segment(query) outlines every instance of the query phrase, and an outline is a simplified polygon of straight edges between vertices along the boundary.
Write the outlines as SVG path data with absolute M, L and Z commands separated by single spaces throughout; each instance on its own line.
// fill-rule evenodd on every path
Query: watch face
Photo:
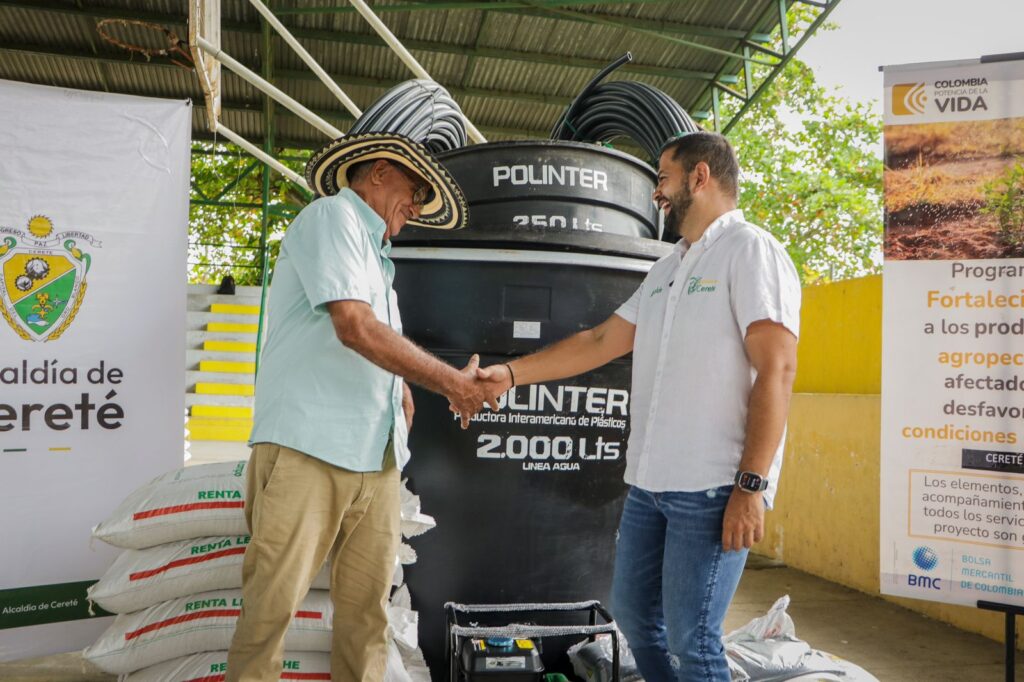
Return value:
M 738 483 L 739 487 L 745 490 L 752 491 L 760 491 L 763 483 L 763 477 L 757 474 L 750 472 L 743 472 L 740 476 Z

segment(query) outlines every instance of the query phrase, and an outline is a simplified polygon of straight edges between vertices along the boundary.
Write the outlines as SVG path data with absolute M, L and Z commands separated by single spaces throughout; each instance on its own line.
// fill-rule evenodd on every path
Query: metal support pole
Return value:
M 198 36 L 196 45 L 230 69 L 236 74 L 264 93 L 268 95 L 306 121 L 333 139 L 342 137 L 344 133 L 339 129 L 328 123 L 291 97 L 256 74 L 219 48 L 213 45 L 203 38 Z
M 753 93 L 753 72 L 750 60 L 750 50 L 749 46 L 744 46 L 744 65 L 743 69 L 744 77 L 744 84 L 746 97 L 749 101 Z
M 310 189 L 304 178 L 282 164 L 271 156 L 219 122 L 217 122 L 215 133 L 223 136 L 250 154 L 286 177 L 295 184 L 308 192 Z
M 269 207 L 270 193 L 270 176 L 271 168 L 265 164 L 263 169 L 261 199 L 262 208 L 261 215 L 261 230 L 258 255 L 260 259 L 261 289 L 260 307 L 257 332 L 254 376 L 258 376 L 265 318 L 269 263 L 267 241 L 270 217 Z M 265 19 L 262 23 L 262 66 L 263 76 L 269 84 L 273 78 L 273 65 L 274 57 L 271 36 L 271 25 Z M 264 151 L 268 156 L 272 156 L 273 150 L 274 122 L 274 102 L 269 96 L 264 95 Z
M 716 89 L 722 92 L 729 94 L 738 99 L 745 102 L 748 98 L 741 93 L 727 86 L 720 84 L 716 84 Z
M 434 80 L 390 30 L 376 15 L 363 0 L 350 0 L 350 4 L 356 9 L 387 44 L 412 71 L 419 79 Z M 469 137 L 476 143 L 486 143 L 486 139 L 480 132 L 467 118 L 463 117 Z
M 733 116 L 720 132 L 727 134 L 759 97 L 763 91 L 769 87 L 774 80 L 803 45 L 814 33 L 819 26 L 823 23 L 838 4 L 840 0 L 829 0 L 828 5 L 814 20 L 811 24 L 803 33 L 795 45 L 787 51 L 785 57 L 756 88 L 752 96 Z
M 1005 644 L 1005 674 L 1006 682 L 1015 682 L 1015 652 L 1016 648 L 1015 644 L 1016 640 L 1015 622 L 1016 614 L 1008 611 L 1005 615 L 1005 630 L 1004 634 Z
M 1006 682 L 1015 682 L 1015 674 L 1016 634 L 1015 620 L 1017 615 L 1024 615 L 1024 607 L 980 600 L 976 603 L 979 609 L 1003 612 L 1005 616 L 1004 629 L 1005 675 Z
M 714 121 L 714 127 L 716 132 L 721 132 L 722 127 L 721 124 L 720 98 L 719 94 L 719 90 L 716 85 L 712 90 L 712 106 Z
M 778 0 L 780 27 L 782 53 L 785 55 L 789 53 L 789 30 L 787 13 L 788 7 L 788 0 Z
M 229 193 L 236 187 L 251 173 L 261 164 L 257 161 L 253 161 L 230 182 L 226 185 L 213 197 L 202 197 L 215 202 L 219 202 L 223 197 Z
M 274 15 L 270 9 L 259 0 L 250 0 L 250 2 L 262 16 L 264 21 L 263 28 L 267 31 L 267 24 L 274 28 L 282 38 L 299 56 L 303 61 L 356 119 L 361 115 L 361 111 L 355 103 L 346 95 L 332 78 L 292 35 L 288 30 Z

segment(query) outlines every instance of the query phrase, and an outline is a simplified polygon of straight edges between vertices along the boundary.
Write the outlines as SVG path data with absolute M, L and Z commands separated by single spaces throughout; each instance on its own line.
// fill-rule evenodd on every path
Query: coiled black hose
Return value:
M 400 134 L 422 144 L 433 154 L 466 146 L 467 137 L 463 112 L 444 87 L 433 81 L 420 79 L 413 79 L 399 84 L 387 92 L 365 111 L 354 123 L 348 134 L 372 132 L 386 132 Z
M 666 94 L 655 87 L 637 81 L 617 81 L 606 83 L 599 82 L 615 69 L 631 60 L 631 53 L 627 53 L 603 70 L 589 82 L 561 116 L 552 131 L 551 139 L 590 142 L 609 142 L 619 137 L 626 137 L 634 141 L 647 153 L 650 160 L 655 163 L 662 147 L 667 141 L 682 134 L 701 130 L 683 108 Z

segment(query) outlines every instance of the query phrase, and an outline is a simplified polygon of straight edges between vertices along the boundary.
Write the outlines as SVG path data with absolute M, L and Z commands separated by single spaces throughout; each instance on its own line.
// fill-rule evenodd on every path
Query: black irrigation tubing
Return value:
M 596 76 L 589 81 L 574 99 L 556 124 L 551 134 L 551 139 L 555 140 L 562 139 L 570 139 L 563 136 L 566 128 L 572 126 L 572 121 L 580 108 L 582 103 L 596 86 L 609 74 L 623 65 L 633 60 L 631 52 L 627 52 L 599 72 Z
M 431 80 L 415 79 L 401 83 L 387 92 L 360 116 L 353 125 L 349 133 L 386 132 L 400 134 L 422 144 L 432 153 L 455 149 L 466 145 L 467 139 L 463 112 L 444 87 Z
M 659 89 L 641 82 L 629 81 L 599 82 L 609 73 L 631 59 L 631 54 L 627 53 L 603 70 L 589 82 L 562 115 L 552 131 L 552 139 L 589 142 L 609 142 L 618 137 L 628 137 L 637 143 L 648 155 L 654 163 L 662 147 L 667 141 L 680 135 L 701 130 L 680 105 Z

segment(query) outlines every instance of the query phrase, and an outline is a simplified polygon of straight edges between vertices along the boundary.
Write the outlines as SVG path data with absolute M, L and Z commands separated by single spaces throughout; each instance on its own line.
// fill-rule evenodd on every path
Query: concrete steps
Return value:
M 255 364 L 261 292 L 259 287 L 238 287 L 234 296 L 218 295 L 214 285 L 189 285 L 186 368 L 187 384 L 186 404 L 189 410 L 188 428 L 191 440 L 234 441 L 247 441 L 252 427 Z

